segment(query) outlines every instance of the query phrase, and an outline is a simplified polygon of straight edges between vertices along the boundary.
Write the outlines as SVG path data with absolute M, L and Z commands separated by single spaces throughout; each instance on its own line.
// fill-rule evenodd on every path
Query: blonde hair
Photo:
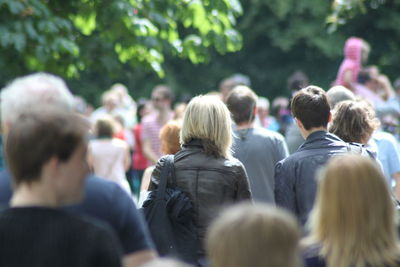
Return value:
M 184 116 L 180 139 L 181 144 L 186 144 L 192 139 L 201 139 L 206 153 L 227 158 L 231 158 L 232 131 L 231 126 L 232 122 L 230 116 L 230 112 L 221 100 L 214 96 L 200 95 L 191 100 L 188 105 Z
M 322 246 L 320 253 L 326 260 L 328 267 L 373 266 L 389 266 L 396 265 L 400 255 L 395 225 L 394 210 L 394 205 L 391 199 L 389 189 L 384 177 L 377 164 L 370 159 L 359 155 L 346 155 L 333 158 L 321 172 L 315 205 L 310 217 L 311 234 L 306 243 L 318 243 Z
M 244 266 L 261 267 L 286 267 L 301 266 L 301 263 L 298 243 L 300 235 L 298 226 L 296 221 L 292 215 L 282 210 L 272 206 L 264 204 L 257 204 L 245 203 L 230 208 L 223 212 L 221 216 L 211 225 L 207 233 L 206 240 L 206 244 L 208 255 L 213 267 L 240 267 Z

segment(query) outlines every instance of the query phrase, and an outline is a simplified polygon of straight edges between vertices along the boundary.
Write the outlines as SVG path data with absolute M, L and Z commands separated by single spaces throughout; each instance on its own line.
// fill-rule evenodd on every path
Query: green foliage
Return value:
M 163 65 L 166 55 L 190 60 L 193 64 L 209 60 L 209 53 L 215 49 L 220 53 L 234 52 L 241 48 L 241 36 L 234 28 L 237 16 L 242 12 L 240 3 L 236 0 L 232 1 L 228 0 L 115 0 L 111 1 L 91 0 L 55 0 L 51 1 L 39 0 L 0 0 L 0 50 L 3 56 L 0 60 L 0 66 L 7 67 L 8 71 L 3 72 L 2 83 L 19 75 L 34 71 L 49 71 L 73 80 L 81 79 L 81 75 L 103 75 L 108 77 L 107 82 L 120 76 L 127 70 L 131 71 L 140 69 L 157 73 L 161 78 L 166 74 Z
M 337 30 L 338 26 L 343 25 L 347 22 L 346 21 L 352 18 L 360 13 L 365 14 L 367 11 L 367 4 L 370 8 L 377 9 L 380 5 L 384 4 L 386 0 L 334 0 L 332 4 L 332 10 L 331 14 L 327 17 L 326 22 L 330 25 L 328 31 L 332 33 Z
M 237 28 L 243 37 L 243 47 L 239 52 L 222 56 L 215 54 L 211 56 L 213 60 L 206 64 L 192 65 L 186 61 L 182 62 L 172 58 L 166 59 L 167 81 L 181 92 L 190 91 L 195 94 L 218 89 L 218 82 L 224 78 L 235 73 L 242 73 L 249 76 L 252 82 L 252 87 L 261 95 L 271 98 L 281 95 L 289 96 L 286 82 L 288 77 L 296 70 L 301 69 L 309 76 L 310 82 L 327 89 L 335 78 L 343 56 L 343 46 L 346 39 L 351 36 L 360 36 L 370 43 L 372 50 L 368 64 L 375 64 L 392 79 L 399 77 L 400 47 L 400 33 L 399 22 L 400 1 L 380 1 L 379 5 L 372 4 L 372 1 L 364 1 L 365 13 L 358 11 L 352 18 L 347 17 L 346 23 L 337 28 L 335 32 L 329 32 L 330 25 L 326 21 L 327 16 L 332 13 L 332 4 L 328 1 L 312 0 L 303 1 L 291 0 L 278 1 L 270 0 L 242 0 L 243 10 L 244 15 L 238 19 Z
M 327 88 L 334 79 L 342 57 L 343 44 L 349 36 L 360 36 L 370 43 L 372 50 L 369 62 L 377 65 L 393 79 L 399 75 L 400 49 L 400 19 L 398 15 L 400 10 L 400 0 L 334 0 L 330 1 L 312 0 L 303 1 L 293 0 L 239 0 L 71 0 L 67 1 L 57 0 L 0 0 L 0 43 L 2 76 L 0 80 L 3 84 L 11 79 L 29 72 L 42 70 L 58 74 L 66 78 L 74 92 L 82 95 L 92 102 L 96 102 L 100 94 L 116 81 L 127 85 L 134 98 L 150 95 L 151 88 L 157 83 L 167 83 L 175 89 L 177 95 L 187 93 L 196 94 L 218 89 L 218 82 L 227 76 L 238 72 L 248 75 L 252 81 L 252 86 L 259 94 L 272 98 L 278 95 L 287 95 L 286 78 L 297 69 L 302 69 L 308 74 L 312 83 Z

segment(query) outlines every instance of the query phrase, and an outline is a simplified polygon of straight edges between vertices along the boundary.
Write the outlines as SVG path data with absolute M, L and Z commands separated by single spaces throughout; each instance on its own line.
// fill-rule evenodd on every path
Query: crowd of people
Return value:
M 264 96 L 256 96 L 246 75 L 236 74 L 222 80 L 217 91 L 194 97 L 188 101 L 175 102 L 172 88 L 160 84 L 151 91 L 151 100 L 141 99 L 135 102 L 124 85 L 116 84 L 102 94 L 102 106 L 92 111 L 82 98 L 72 95 L 62 79 L 51 74 L 37 73 L 15 79 L 1 91 L 1 108 L 3 148 L 6 164 L 0 176 L 0 266 L 167 266 L 243 267 L 248 266 L 293 267 L 333 267 L 400 266 L 399 218 L 400 180 L 399 124 L 400 116 L 400 80 L 393 83 L 375 66 L 365 66 L 370 49 L 367 41 L 351 36 L 344 45 L 344 58 L 332 87 L 325 90 L 309 83 L 308 77 L 299 70 L 287 79 L 291 97 L 278 97 L 271 102 Z M 194 209 L 190 219 L 195 228 L 196 244 L 196 262 L 160 258 L 140 209 L 150 193 L 157 190 L 168 155 L 173 155 L 174 182 L 168 177 L 167 184 L 176 186 L 187 194 Z

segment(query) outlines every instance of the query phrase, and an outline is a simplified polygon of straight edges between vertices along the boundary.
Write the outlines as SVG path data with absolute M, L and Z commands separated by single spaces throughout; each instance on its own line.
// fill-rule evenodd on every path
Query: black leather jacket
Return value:
M 283 160 L 277 163 L 275 167 L 275 198 L 276 204 L 289 210 L 295 214 L 303 225 L 306 223 L 309 213 L 313 206 L 316 193 L 317 185 L 315 176 L 316 172 L 321 166 L 325 165 L 329 158 L 335 155 L 349 152 L 348 150 L 350 145 L 346 143 L 335 135 L 324 131 L 318 131 L 309 135 L 306 140 L 295 153 Z M 359 152 L 365 156 L 370 156 L 364 148 L 360 148 Z M 351 144 L 352 148 L 357 144 Z
M 177 185 L 180 189 L 188 193 L 193 203 L 195 211 L 195 216 L 194 221 L 198 231 L 199 245 L 199 255 L 204 255 L 203 242 L 206 230 L 211 221 L 217 216 L 222 207 L 241 200 L 250 199 L 251 195 L 245 170 L 241 162 L 236 159 L 226 159 L 221 157 L 217 158 L 213 156 L 207 155 L 204 152 L 201 140 L 195 139 L 183 146 L 182 150 L 175 154 L 174 166 Z M 160 172 L 165 159 L 163 156 L 158 162 L 153 172 L 149 189 L 152 190 L 156 188 L 159 181 Z

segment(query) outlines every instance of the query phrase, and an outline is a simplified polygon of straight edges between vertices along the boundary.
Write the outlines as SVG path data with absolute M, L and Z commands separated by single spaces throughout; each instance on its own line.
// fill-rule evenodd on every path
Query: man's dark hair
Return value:
M 95 127 L 95 133 L 98 139 L 99 138 L 112 138 L 114 134 L 115 120 L 110 116 L 106 116 L 99 118 L 95 123 L 94 129 Z
M 360 71 L 357 78 L 358 82 L 358 83 L 362 84 L 366 84 L 368 82 L 372 79 L 370 72 L 367 70 L 363 70 L 361 71 Z
M 79 145 L 85 145 L 88 131 L 88 124 L 81 116 L 68 113 L 64 113 L 54 110 L 43 110 L 41 111 L 36 111 L 21 114 L 17 120 L 12 124 L 6 139 L 5 148 L 6 159 L 16 185 L 23 183 L 31 183 L 39 180 L 43 166 L 54 156 L 61 161 L 68 161 Z
M 252 122 L 255 115 L 253 111 L 254 107 L 256 106 L 257 98 L 256 94 L 249 88 L 245 86 L 236 86 L 231 92 L 228 96 L 226 104 L 231 113 L 234 120 L 236 124 L 247 122 Z
M 159 92 L 163 97 L 163 99 L 168 99 L 172 101 L 173 101 L 174 96 L 173 95 L 171 88 L 166 85 L 164 85 L 160 84 L 162 85 L 158 85 L 153 89 L 153 93 L 155 92 Z
M 287 85 L 289 90 L 292 91 L 297 91 L 309 85 L 308 77 L 305 74 L 305 73 L 299 70 L 298 70 L 289 77 L 287 81 Z
M 306 130 L 317 127 L 326 127 L 329 121 L 330 111 L 330 107 L 326 95 L 325 91 L 319 87 L 315 86 L 309 86 L 301 90 L 296 93 L 292 100 L 291 105 L 292 113 L 294 117 L 301 121 Z

